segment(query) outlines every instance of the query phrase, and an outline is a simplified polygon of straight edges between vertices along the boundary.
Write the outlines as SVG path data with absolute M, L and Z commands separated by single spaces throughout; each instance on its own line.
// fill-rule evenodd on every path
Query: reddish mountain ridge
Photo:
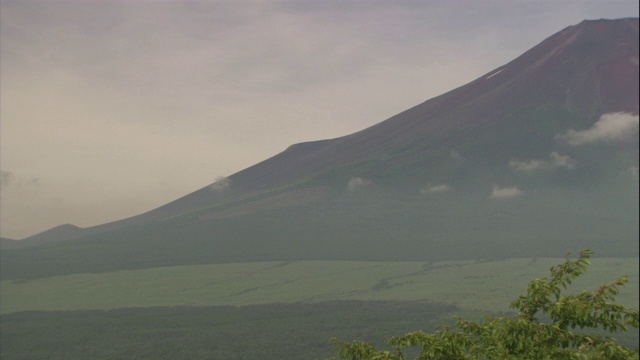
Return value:
M 514 60 L 461 87 L 427 101 L 376 125 L 353 134 L 336 139 L 317 141 L 293 145 L 284 152 L 228 177 L 236 190 L 230 194 L 246 193 L 255 189 L 281 185 L 334 168 L 379 157 L 397 147 L 404 147 L 421 141 L 428 136 L 430 150 L 451 147 L 468 139 L 461 132 L 479 132 L 485 127 L 509 120 L 508 116 L 524 109 L 537 109 L 556 106 L 582 115 L 582 126 L 587 128 L 597 121 L 601 114 L 615 112 L 626 112 L 638 114 L 639 82 L 638 59 L 639 23 L 637 18 L 615 20 L 586 20 L 577 25 L 568 27 L 552 36 Z M 157 210 L 153 213 L 171 213 L 175 209 L 205 203 L 220 194 L 212 194 L 207 187 Z

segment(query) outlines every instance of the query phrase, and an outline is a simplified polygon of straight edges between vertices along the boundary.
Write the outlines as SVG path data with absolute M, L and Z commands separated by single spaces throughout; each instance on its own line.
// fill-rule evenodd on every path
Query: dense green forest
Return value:
M 384 346 L 384 342 L 391 334 L 404 334 L 412 331 L 433 329 L 443 322 L 452 323 L 452 315 L 458 315 L 470 319 L 481 319 L 483 314 L 477 312 L 461 311 L 452 306 L 425 302 L 387 302 L 336 301 L 315 304 L 293 303 L 244 306 L 126 308 L 128 309 L 46 312 L 22 312 L 0 316 L 1 340 L 0 359 L 24 360 L 149 359 L 169 360 L 184 359 L 304 359 L 328 358 L 335 354 L 330 338 L 335 337 L 346 341 L 365 339 L 381 349 L 392 349 Z M 619 343 L 634 348 L 638 347 L 638 330 L 633 328 L 630 332 L 616 334 Z
M 457 309 L 449 305 L 425 302 L 380 302 L 335 301 L 315 304 L 294 303 L 247 306 L 130 308 L 104 311 L 26 312 L 1 315 L 2 344 L 0 355 L 1 359 L 22 360 L 150 359 L 300 359 L 328 358 L 333 354 L 333 347 L 329 340 L 333 336 L 348 339 L 367 338 L 380 346 L 390 333 L 411 331 L 434 327 L 442 321 L 448 320 Z

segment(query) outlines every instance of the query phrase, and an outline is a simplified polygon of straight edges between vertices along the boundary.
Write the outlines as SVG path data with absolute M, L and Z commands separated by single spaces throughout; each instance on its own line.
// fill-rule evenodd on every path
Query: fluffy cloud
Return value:
M 349 191 L 353 191 L 358 188 L 363 186 L 367 186 L 372 184 L 372 181 L 358 177 L 355 177 L 350 179 L 347 186 Z
M 465 159 L 460 153 L 453 149 L 450 155 L 451 158 L 456 161 L 464 161 Z
M 422 189 L 420 191 L 421 194 L 425 194 L 440 193 L 447 192 L 450 190 L 450 186 L 445 184 L 440 184 L 442 185 L 428 185 L 426 186 Z
M 564 141 L 571 145 L 575 146 L 593 143 L 620 140 L 624 140 L 637 135 L 639 130 L 639 116 L 628 113 L 610 113 L 602 115 L 598 121 L 590 128 L 585 130 L 570 130 L 566 133 L 558 136 L 559 139 Z
M 547 168 L 548 164 L 546 161 L 536 160 L 520 161 L 513 159 L 509 161 L 508 167 L 513 169 L 519 172 L 526 172 L 528 173 Z
M 549 160 L 531 160 L 521 161 L 513 159 L 509 162 L 508 167 L 513 169 L 515 171 L 520 172 L 531 173 L 536 171 L 559 168 L 573 169 L 575 166 L 575 160 L 567 155 L 562 155 L 557 152 L 552 152 L 549 157 Z
M 573 169 L 575 166 L 575 160 L 570 157 L 571 156 L 565 155 L 560 155 L 560 154 L 556 152 L 552 152 L 550 155 L 550 165 L 555 168 L 562 168 Z
M 218 177 L 214 183 L 210 185 L 211 190 L 218 192 L 222 192 L 226 190 L 230 185 L 231 181 L 229 178 L 225 177 Z
M 501 199 L 512 198 L 520 196 L 524 193 L 516 187 L 507 187 L 501 188 L 495 185 L 494 184 L 493 190 L 490 196 L 492 198 Z

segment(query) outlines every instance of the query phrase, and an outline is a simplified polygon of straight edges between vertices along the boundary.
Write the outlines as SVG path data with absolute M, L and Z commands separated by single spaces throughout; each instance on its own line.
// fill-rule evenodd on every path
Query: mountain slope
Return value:
M 470 259 L 516 256 L 551 256 L 588 247 L 607 257 L 638 254 L 638 19 L 586 21 L 562 30 L 514 60 L 461 87 L 416 106 L 374 126 L 340 138 L 293 145 L 280 154 L 150 212 L 121 221 L 69 233 L 52 231 L 22 241 L 23 250 L 2 251 L 3 277 L 38 277 L 47 274 L 217 262 L 306 259 L 415 260 Z
M 553 107 L 577 114 L 579 123 L 572 124 L 568 120 L 564 127 L 572 125 L 587 127 L 593 124 L 601 114 L 612 112 L 638 113 L 638 19 L 623 19 L 616 21 L 588 21 L 564 29 L 513 61 L 464 86 L 428 101 L 358 133 L 336 139 L 293 145 L 281 154 L 231 176 L 231 182 L 241 193 L 257 188 L 284 184 L 306 176 L 311 176 L 343 165 L 375 159 L 413 144 L 424 144 L 424 151 L 411 153 L 412 157 L 419 158 L 439 150 L 463 145 L 486 127 L 507 122 L 517 112 Z M 190 199 L 197 198 L 201 201 L 211 195 L 202 190 L 163 208 L 174 206 L 182 211 Z

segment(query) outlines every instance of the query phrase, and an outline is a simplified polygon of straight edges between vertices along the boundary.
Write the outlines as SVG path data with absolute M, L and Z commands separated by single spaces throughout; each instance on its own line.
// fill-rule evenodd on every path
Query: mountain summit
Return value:
M 382 260 L 428 260 L 547 256 L 589 247 L 602 256 L 627 256 L 638 252 L 638 150 L 639 26 L 637 18 L 631 19 L 585 21 L 556 33 L 516 59 L 463 86 L 418 105 L 369 128 L 344 137 L 292 145 L 282 153 L 145 214 L 116 222 L 71 232 L 46 232 L 21 241 L 23 249 L 2 251 L 3 277 L 36 277 L 48 273 L 65 273 L 201 263 L 268 260 L 327 259 Z

